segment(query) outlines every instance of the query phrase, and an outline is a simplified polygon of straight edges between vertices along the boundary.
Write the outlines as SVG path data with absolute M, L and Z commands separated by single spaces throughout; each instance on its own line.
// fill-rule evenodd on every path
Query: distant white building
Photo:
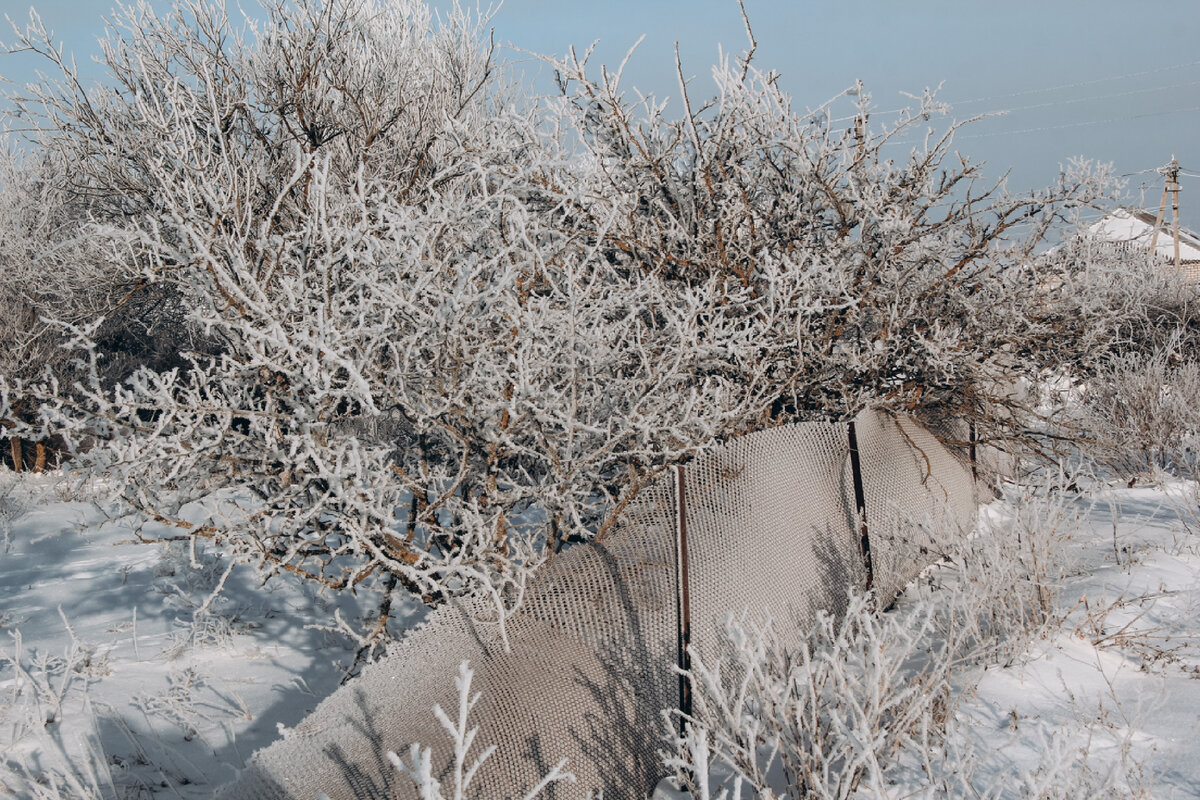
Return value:
M 1090 226 L 1089 232 L 1095 239 L 1110 245 L 1124 253 L 1146 257 L 1153 241 L 1155 262 L 1173 266 L 1175 259 L 1175 236 L 1171 225 L 1165 220 L 1159 228 L 1157 240 L 1154 235 L 1156 215 L 1143 209 L 1118 208 Z M 1180 267 L 1189 279 L 1200 282 L 1200 236 L 1181 227 L 1178 234 Z

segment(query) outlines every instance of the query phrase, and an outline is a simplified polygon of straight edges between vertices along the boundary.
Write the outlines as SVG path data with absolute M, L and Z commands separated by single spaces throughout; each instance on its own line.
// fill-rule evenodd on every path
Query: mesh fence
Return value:
M 578 782 L 553 786 L 546 797 L 566 800 L 602 790 L 607 798 L 645 798 L 662 776 L 663 711 L 679 707 L 678 663 L 681 622 L 688 619 L 692 647 L 709 664 L 721 656 L 723 622 L 731 613 L 770 614 L 785 645 L 810 624 L 819 610 L 842 611 L 848 587 L 868 581 L 862 532 L 866 524 L 871 580 L 879 598 L 889 600 L 943 549 L 947 540 L 971 528 L 977 510 L 971 464 L 960 448 L 948 448 L 917 423 L 867 411 L 852 422 L 858 458 L 852 458 L 849 424 L 801 423 L 748 435 L 702 455 L 641 492 L 604 540 L 571 548 L 554 559 L 532 580 L 522 609 L 506 624 L 511 648 L 506 652 L 488 604 L 445 604 L 355 680 L 333 694 L 285 738 L 260 752 L 222 797 L 228 800 L 314 800 L 321 791 L 334 800 L 416 799 L 416 789 L 389 764 L 388 750 L 406 756 L 413 741 L 433 747 L 435 763 L 449 772 L 453 754 L 432 707 L 456 710 L 458 698 L 451 679 L 464 659 L 471 662 L 482 699 L 472 715 L 480 743 L 498 746 L 473 783 L 479 799 L 519 798 L 563 758 Z M 688 603 L 681 603 L 680 574 L 687 575 Z

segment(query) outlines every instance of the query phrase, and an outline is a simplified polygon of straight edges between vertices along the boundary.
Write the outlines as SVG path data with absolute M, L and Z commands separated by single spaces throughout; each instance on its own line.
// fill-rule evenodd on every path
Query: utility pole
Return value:
M 1172 225 L 1174 265 L 1177 269 L 1181 266 L 1179 232 L 1179 193 L 1180 189 L 1178 180 L 1179 170 L 1177 159 L 1173 156 L 1171 164 L 1161 170 L 1165 177 L 1165 181 L 1163 193 L 1155 223 L 1149 253 L 1149 260 L 1153 263 L 1159 233 L 1163 228 L 1164 217 L 1168 196 L 1172 198 L 1172 210 L 1173 216 Z
M 1177 160 L 1173 157 L 1168 174 L 1168 182 L 1172 196 L 1173 224 L 1174 254 L 1174 264 L 1177 270 L 1181 267 L 1180 250 L 1179 221 L 1179 193 L 1180 189 L 1178 180 L 1179 168 Z

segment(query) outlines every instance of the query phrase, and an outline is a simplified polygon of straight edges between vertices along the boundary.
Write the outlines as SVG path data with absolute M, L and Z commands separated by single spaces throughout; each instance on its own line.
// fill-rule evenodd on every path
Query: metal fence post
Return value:
M 853 488 L 855 497 L 856 511 L 859 522 L 859 546 L 866 573 L 866 589 L 870 590 L 873 586 L 873 565 L 867 521 L 864 489 L 861 466 L 861 459 L 857 437 L 855 420 L 851 419 L 848 424 L 849 455 L 851 464 Z
M 969 454 L 973 481 L 977 484 L 978 480 L 977 442 L 977 431 L 974 419 L 969 422 Z
M 690 646 L 690 605 L 687 527 L 687 511 L 685 481 L 685 469 L 683 465 L 676 465 L 677 489 L 677 514 L 676 537 L 677 573 L 677 649 L 678 665 L 681 672 L 679 676 L 679 709 L 682 715 L 679 724 L 679 730 L 681 737 L 685 732 L 685 719 L 691 716 L 693 712 L 690 680 L 690 657 L 688 650 Z

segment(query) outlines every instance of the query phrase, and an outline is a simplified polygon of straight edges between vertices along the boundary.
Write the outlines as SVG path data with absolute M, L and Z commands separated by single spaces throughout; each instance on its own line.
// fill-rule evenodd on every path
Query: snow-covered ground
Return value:
M 352 597 L 323 597 L 311 588 L 280 579 L 260 587 L 248 569 L 234 568 L 219 596 L 212 596 L 227 567 L 217 554 L 137 541 L 128 524 L 108 519 L 95 504 L 59 497 L 55 476 L 0 477 L 0 797 L 201 798 L 229 779 L 254 751 L 294 724 L 337 686 L 354 650 L 344 637 L 315 626 L 332 625 L 335 611 L 363 620 L 372 610 Z M 1200 514 L 1194 483 L 1179 482 L 1146 488 L 1100 487 L 1067 500 L 1076 522 L 1064 549 L 1067 571 L 1048 588 L 1064 621 L 1020 652 L 966 673 L 953 714 L 962 752 L 984 783 L 1014 797 L 1039 797 L 1070 771 L 1089 770 L 1097 786 L 1116 786 L 1153 798 L 1200 798 Z M 897 772 L 896 796 L 941 796 L 916 769 Z M 1018 511 L 1011 499 L 984 510 L 985 519 L 999 520 Z M 409 606 L 400 614 L 412 623 L 420 612 Z
M 14 486 L 10 474 L 0 474 L 0 496 L 0 554 L 0 787 L 21 785 L 23 775 L 48 780 L 57 773 L 71 790 L 62 796 L 205 798 L 234 775 L 253 751 L 277 738 L 279 726 L 292 726 L 338 685 L 355 652 L 346 637 L 314 626 L 333 627 L 335 610 L 352 620 L 372 612 L 350 595 L 332 598 L 294 581 L 273 581 L 262 587 L 247 568 L 234 568 L 219 596 L 211 597 L 226 568 L 217 554 L 192 550 L 183 542 L 169 545 L 140 543 L 127 524 L 109 520 L 97 505 L 59 499 L 53 476 L 26 477 Z M 171 530 L 146 528 L 145 535 L 171 535 Z M 18 797 L 35 796 L 28 787 L 13 790 Z
M 1064 616 L 1062 624 L 1017 656 L 972 676 L 973 685 L 964 686 L 957 717 L 981 761 L 979 773 L 996 775 L 1018 797 L 1042 797 L 1071 770 L 1090 770 L 1097 785 L 1115 784 L 1130 795 L 1158 798 L 1200 798 L 1200 515 L 1196 483 L 1170 482 L 1147 488 L 1103 487 L 1072 502 L 1078 517 L 1065 548 L 1065 573 L 1053 599 Z M 997 518 L 1012 512 L 1012 504 L 999 504 L 983 513 Z

